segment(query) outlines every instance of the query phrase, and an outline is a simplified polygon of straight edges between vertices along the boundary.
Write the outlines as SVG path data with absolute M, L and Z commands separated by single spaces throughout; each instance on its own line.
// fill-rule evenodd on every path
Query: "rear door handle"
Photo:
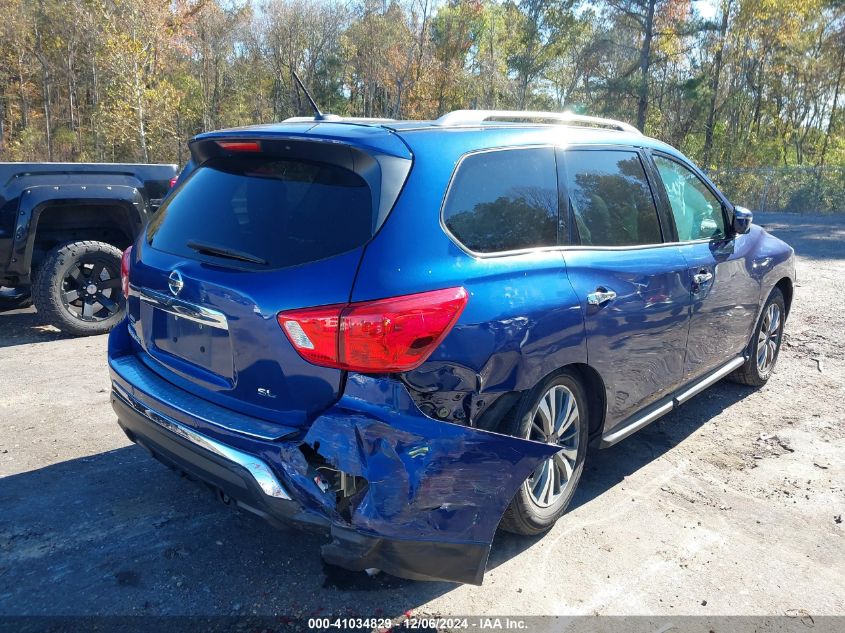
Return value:
M 697 274 L 693 275 L 693 282 L 697 285 L 701 285 L 710 281 L 713 279 L 713 274 L 706 270 L 700 270 Z
M 616 298 L 617 294 L 612 290 L 602 287 L 600 287 L 595 290 L 597 291 L 587 294 L 587 301 L 588 305 L 596 306 L 600 306 Z

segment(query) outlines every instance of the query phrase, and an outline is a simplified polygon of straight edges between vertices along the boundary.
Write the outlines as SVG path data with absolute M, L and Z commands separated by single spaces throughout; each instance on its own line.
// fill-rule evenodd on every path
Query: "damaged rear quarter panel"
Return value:
M 419 407 L 429 416 L 477 427 L 489 408 L 502 396 L 527 391 L 550 373 L 572 363 L 587 363 L 586 337 L 582 305 L 567 276 L 562 252 L 554 248 L 477 256 L 465 250 L 447 234 L 440 212 L 456 166 L 463 155 L 483 147 L 526 147 L 549 143 L 548 132 L 516 133 L 493 130 L 465 131 L 447 136 L 408 133 L 402 136 L 414 154 L 414 165 L 397 204 L 364 253 L 355 282 L 351 299 L 361 301 L 462 285 L 470 297 L 458 323 L 422 366 L 401 376 Z
M 304 440 L 330 463 L 344 472 L 365 478 L 369 484 L 365 493 L 352 506 L 351 527 L 387 538 L 490 545 L 501 516 L 518 488 L 539 463 L 556 452 L 556 447 L 428 418 L 421 414 L 401 383 L 391 379 L 350 374 L 343 398 L 331 409 L 316 419 Z

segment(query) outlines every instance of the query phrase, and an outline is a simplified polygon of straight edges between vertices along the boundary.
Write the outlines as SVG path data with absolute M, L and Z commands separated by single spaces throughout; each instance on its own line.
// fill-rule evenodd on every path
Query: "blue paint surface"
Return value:
M 381 539 L 434 541 L 444 544 L 480 545 L 483 556 L 467 562 L 477 575 L 483 573 L 486 556 L 502 514 L 519 486 L 541 460 L 555 454 L 557 447 L 436 420 L 424 415 L 415 404 L 403 383 L 393 378 L 349 375 L 344 394 L 337 403 L 315 418 L 307 431 L 274 441 L 251 438 L 237 431 L 239 420 L 228 419 L 230 430 L 179 409 L 183 401 L 170 408 L 149 380 L 139 379 L 155 364 L 127 334 L 126 328 L 117 329 L 110 335 L 109 352 L 112 381 L 134 397 L 211 438 L 255 456 L 269 464 L 305 515 L 312 515 L 306 523 L 327 522 Z M 315 450 L 330 466 L 366 480 L 367 484 L 362 493 L 352 499 L 348 513 L 339 513 L 334 492 L 321 490 L 314 478 L 320 472 L 308 463 L 301 449 L 305 446 Z M 140 358 L 142 363 L 123 363 L 127 357 Z
M 793 250 L 758 227 L 720 243 L 666 244 L 642 248 L 548 248 L 500 256 L 475 256 L 456 243 L 440 224 L 440 207 L 458 161 L 469 152 L 498 147 L 622 145 L 680 154 L 656 140 L 623 133 L 561 127 L 436 130 L 425 124 L 397 124 L 393 129 L 362 125 L 305 123 L 202 134 L 200 142 L 222 138 L 303 139 L 332 145 L 345 144 L 412 164 L 395 206 L 366 245 L 323 260 L 273 271 L 240 271 L 155 251 L 141 237 L 134 248 L 131 285 L 167 294 L 167 274 L 178 268 L 186 284 L 179 298 L 226 314 L 229 335 L 175 326 L 133 295 L 129 299 L 128 320 L 111 332 L 109 348 L 113 379 L 132 394 L 155 398 L 155 393 L 141 394 L 131 375 L 121 374 L 119 358 L 136 357 L 145 369 L 196 401 L 252 418 L 258 424 L 288 428 L 293 434 L 272 442 L 238 433 L 237 415 L 227 429 L 168 409 L 167 413 L 213 438 L 267 461 L 307 516 L 372 538 L 483 546 L 467 560 L 467 568 L 482 568 L 496 528 L 514 493 L 539 462 L 556 451 L 553 446 L 497 434 L 490 415 L 499 400 L 510 403 L 560 367 L 576 365 L 596 373 L 601 406 L 590 430 L 594 435 L 610 431 L 682 385 L 743 352 L 763 303 L 777 282 L 794 277 Z M 313 365 L 300 358 L 275 320 L 281 310 L 375 299 L 463 285 L 470 297 L 458 323 L 423 365 L 405 374 L 368 376 Z M 366 480 L 366 487 L 341 511 L 332 492 L 323 491 L 315 481 L 314 453 L 329 467 Z M 618 293 L 611 305 L 587 306 L 586 295 L 605 285 Z M 420 561 L 393 559 L 393 570 L 413 577 Z M 691 276 L 703 268 L 714 272 L 714 283 L 695 288 Z

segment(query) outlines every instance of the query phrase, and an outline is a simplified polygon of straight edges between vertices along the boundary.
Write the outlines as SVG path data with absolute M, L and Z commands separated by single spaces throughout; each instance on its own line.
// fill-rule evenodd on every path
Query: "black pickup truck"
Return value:
M 156 212 L 177 173 L 177 165 L 41 163 L 0 163 L 0 288 L 0 307 L 30 295 L 42 320 L 72 334 L 87 335 L 105 332 L 120 321 L 125 304 L 120 283 L 120 252 L 129 246 L 149 217 Z

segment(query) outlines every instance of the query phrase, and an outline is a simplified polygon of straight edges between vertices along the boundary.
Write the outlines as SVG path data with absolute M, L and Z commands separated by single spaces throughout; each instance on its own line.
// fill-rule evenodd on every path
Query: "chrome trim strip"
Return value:
M 625 151 L 636 153 L 642 162 L 643 158 L 640 154 L 640 150 L 650 148 L 611 140 L 598 144 L 575 143 L 570 145 L 563 145 L 559 143 L 541 143 L 522 145 L 508 145 L 469 151 L 459 157 L 454 168 L 440 205 L 439 221 L 442 229 L 447 236 L 461 251 L 474 258 L 480 260 L 523 255 L 530 255 L 548 252 L 558 252 L 563 255 L 568 251 L 636 251 L 646 249 L 683 246 L 711 242 L 711 238 L 683 241 L 663 241 L 655 243 L 620 246 L 575 245 L 574 244 L 541 246 L 493 252 L 478 252 L 467 247 L 452 233 L 445 223 L 444 216 L 445 203 L 457 172 L 463 161 L 469 156 L 497 151 L 550 148 L 565 151 Z M 662 152 L 668 157 L 678 160 L 674 155 Z M 700 172 L 693 170 L 697 175 L 701 176 Z M 723 200 L 724 196 L 716 196 Z
M 213 453 L 245 469 L 267 496 L 287 500 L 292 500 L 290 496 L 269 467 L 266 462 L 252 455 L 240 451 L 210 438 L 191 429 L 170 417 L 147 407 L 138 401 L 117 384 L 113 382 L 112 386 L 114 395 L 153 423 L 201 448 Z
M 522 255 L 528 255 L 546 252 L 556 252 L 565 253 L 571 251 L 577 252 L 582 251 L 639 251 L 637 250 L 684 246 L 695 244 L 710 243 L 712 239 L 703 239 L 686 241 L 666 242 L 625 246 L 566 245 L 554 246 L 543 246 L 512 250 L 487 253 L 472 251 L 460 243 L 443 223 L 440 223 L 449 238 L 465 253 L 477 259 L 486 259 Z
M 140 300 L 156 308 L 173 315 L 204 325 L 228 331 L 228 322 L 226 316 L 222 312 L 198 305 L 148 289 L 132 286 L 129 292 L 138 296 Z
M 616 443 L 647 425 L 651 422 L 672 410 L 675 405 L 672 400 L 651 412 L 639 418 L 635 419 L 625 426 L 610 433 L 603 434 L 601 438 L 602 443 L 602 447 L 607 447 Z
M 705 389 L 724 377 L 743 364 L 745 360 L 744 356 L 739 356 L 726 364 L 708 376 L 679 394 L 675 396 L 674 400 L 679 405 Z
M 151 400 L 154 407 L 158 403 L 165 405 L 172 412 L 202 421 L 210 426 L 220 428 L 241 435 L 263 440 L 275 441 L 291 435 L 297 430 L 287 426 L 255 419 L 233 411 L 225 409 L 206 401 L 199 401 L 152 372 L 139 357 L 143 356 L 154 361 L 149 355 L 139 351 L 138 356 L 127 356 L 111 359 L 110 364 L 113 371 L 125 381 L 137 388 L 145 396 L 136 399 L 142 406 L 147 406 L 146 399 Z

